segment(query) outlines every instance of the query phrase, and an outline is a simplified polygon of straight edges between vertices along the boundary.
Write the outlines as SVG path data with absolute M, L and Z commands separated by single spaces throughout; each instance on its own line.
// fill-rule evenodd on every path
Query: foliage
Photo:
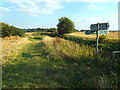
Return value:
M 56 32 L 48 33 L 50 32 L 45 32 L 40 34 L 41 35 L 47 35 L 52 37 L 56 37 L 60 35 Z
M 94 40 L 84 39 L 80 37 L 67 35 L 62 35 L 62 39 L 63 37 L 64 39 L 72 41 L 77 43 L 86 45 L 91 46 L 94 44 L 95 44 L 96 41 Z
M 59 23 L 57 25 L 58 29 L 58 33 L 61 35 L 66 33 L 70 33 L 74 31 L 74 25 L 73 21 L 66 17 L 62 17 L 59 19 Z
M 21 51 L 19 55 L 14 59 L 9 59 L 7 63 L 3 65 L 2 70 L 3 68 L 3 83 L 2 81 L 3 88 L 54 88 L 104 88 L 117 88 L 119 87 L 118 82 L 119 75 L 117 72 L 118 67 L 119 67 L 118 63 L 110 63 L 108 58 L 105 58 L 99 57 L 99 60 L 95 63 L 96 59 L 94 54 L 95 52 L 95 48 L 87 45 L 86 44 L 80 45 L 76 43 L 69 40 L 66 40 L 62 38 L 56 37 L 53 38 L 49 36 L 44 37 L 40 42 L 39 38 L 37 42 L 38 35 L 31 38 L 36 40 L 36 42 L 31 41 L 31 43 L 30 43 L 21 49 Z
M 74 32 L 79 32 L 79 30 L 78 29 L 74 29 Z
M 105 41 L 107 37 L 106 35 L 101 35 L 99 38 L 99 42 L 105 42 Z
M 99 57 L 97 62 L 94 61 L 96 61 L 95 54 L 95 48 L 85 45 L 80 45 L 70 41 L 61 39 L 57 37 L 53 40 L 50 38 L 45 39 L 43 40 L 44 44 L 43 49 L 44 49 L 42 53 L 46 56 L 49 62 L 55 63 L 60 63 L 60 65 L 64 67 L 61 68 L 63 68 L 70 74 L 61 74 L 66 78 L 70 78 L 71 82 L 70 81 L 65 79 L 66 81 L 65 85 L 67 85 L 71 87 L 79 87 L 96 88 L 113 88 L 118 87 L 117 84 L 118 83 L 117 78 L 119 75 L 117 70 L 118 69 L 116 68 L 120 66 L 114 67 L 115 65 L 111 63 L 110 62 L 109 58 L 105 58 Z M 63 83 L 64 81 L 65 80 L 60 81 Z M 73 72 L 74 72 L 74 74 L 70 73 Z M 65 71 L 64 73 L 66 73 Z M 66 76 L 68 77 L 65 77 Z
M 33 28 L 29 29 L 25 29 L 26 32 L 57 32 L 57 29 L 55 28 Z
M 4 37 L 9 36 L 7 37 L 12 36 L 18 36 L 23 37 L 25 33 L 25 31 L 21 29 L 17 28 L 13 26 L 9 26 L 8 24 L 4 23 L 0 23 L 0 26 L 2 30 L 2 37 Z
M 55 28 L 51 28 L 46 32 L 57 32 L 57 29 Z
M 38 32 L 36 32 L 31 35 L 36 36 L 40 35 L 40 33 Z
M 102 57 L 109 57 L 112 53 L 112 51 L 116 51 L 120 50 L 120 41 L 116 40 L 118 41 L 114 40 L 103 39 L 105 38 L 101 39 L 101 40 L 105 42 L 103 43 L 100 42 L 99 47 L 100 53 Z M 81 45 L 86 45 L 96 48 L 96 40 L 94 39 L 85 39 L 80 37 L 69 35 L 62 35 L 62 39 L 63 37 L 64 39 L 72 41 L 77 43 Z

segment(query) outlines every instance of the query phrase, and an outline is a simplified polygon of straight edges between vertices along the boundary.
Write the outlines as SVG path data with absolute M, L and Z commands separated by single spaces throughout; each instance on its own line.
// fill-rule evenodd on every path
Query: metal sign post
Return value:
M 99 31 L 99 22 L 98 25 L 97 23 L 98 27 L 96 31 L 96 54 L 98 57 L 98 50 L 99 38 L 98 29 Z

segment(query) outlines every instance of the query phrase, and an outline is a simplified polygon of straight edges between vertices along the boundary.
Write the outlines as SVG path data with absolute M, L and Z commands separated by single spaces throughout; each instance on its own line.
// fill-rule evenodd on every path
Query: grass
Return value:
M 112 52 L 112 51 L 116 51 L 120 50 L 120 45 L 119 47 L 120 41 L 118 40 L 105 39 L 104 42 L 99 42 L 99 52 L 101 55 L 102 56 L 105 58 L 106 57 L 107 57 L 111 58 Z M 62 38 L 64 38 L 64 39 L 72 41 L 81 45 L 87 45 L 91 47 L 94 47 L 95 49 L 96 45 L 96 40 L 94 39 L 89 39 L 76 36 L 70 35 L 63 35 Z
M 58 37 L 49 37 L 51 36 L 46 34 L 42 35 L 32 35 L 31 32 L 28 36 L 28 37 L 31 42 L 32 43 L 25 44 L 23 48 L 22 47 L 20 51 L 16 58 L 9 60 L 8 63 L 3 63 L 3 82 L 2 84 L 3 88 L 119 88 L 119 79 L 119 63 L 115 62 L 111 63 L 109 62 L 109 58 L 102 58 L 101 55 L 97 61 L 96 62 L 95 53 L 95 48 L 85 43 L 89 43 L 83 39 L 79 41 L 83 40 L 82 42 L 85 42 L 80 44 L 68 39 L 68 40 Z
M 66 34 L 72 36 L 77 36 L 83 38 L 91 39 L 95 39 L 96 37 L 96 35 L 95 34 L 89 35 L 85 35 L 84 32 L 73 32 L 75 33 Z M 118 40 L 120 33 L 120 32 L 109 32 L 108 36 L 107 34 L 107 39 L 116 40 Z M 100 36 L 101 36 L 101 35 L 100 34 Z

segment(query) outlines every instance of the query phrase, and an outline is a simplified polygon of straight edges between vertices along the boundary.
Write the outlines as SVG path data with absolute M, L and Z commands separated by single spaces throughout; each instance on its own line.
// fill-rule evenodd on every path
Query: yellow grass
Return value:
M 0 54 L 1 52 L 0 58 L 5 59 L 4 61 L 7 62 L 5 61 L 13 58 L 16 57 L 17 53 L 18 55 L 18 50 L 23 48 L 21 47 L 27 43 L 30 43 L 30 41 L 26 38 L 25 37 L 23 38 L 16 36 L 12 36 L 10 37 L 6 37 L 2 39 L 1 37 L 0 39 L 2 48 L 1 46 Z M 5 57 L 9 57 L 10 58 L 5 58 Z
M 89 39 L 95 39 L 96 37 L 96 35 L 95 34 L 89 35 L 85 35 L 84 32 L 73 32 L 75 33 L 66 34 L 69 35 L 76 36 Z M 107 39 L 112 39 L 116 40 L 116 39 L 120 38 L 118 35 L 120 35 L 120 32 L 111 32 L 107 35 Z M 100 35 L 99 34 L 99 36 L 100 36 Z

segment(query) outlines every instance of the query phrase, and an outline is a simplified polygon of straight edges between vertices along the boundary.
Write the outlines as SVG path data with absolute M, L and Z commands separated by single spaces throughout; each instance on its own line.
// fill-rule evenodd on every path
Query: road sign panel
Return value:
M 100 34 L 104 35 L 109 33 L 110 32 L 105 30 L 102 30 L 98 31 L 98 34 Z M 85 34 L 88 35 L 92 34 L 96 34 L 96 32 L 94 31 L 88 30 L 90 31 L 85 31 Z
M 96 24 L 91 24 L 90 29 L 92 30 L 90 31 L 102 30 L 108 30 L 109 26 L 109 23 L 98 23 Z
M 110 32 L 105 30 L 102 30 L 98 31 L 98 34 L 100 34 L 104 35 L 109 33 Z
M 107 23 L 99 23 L 99 27 L 98 30 L 108 30 L 109 26 L 109 24 Z
M 91 24 L 90 28 L 93 32 L 94 31 L 98 30 L 98 24 Z
M 90 34 L 95 33 L 95 31 L 94 31 L 88 30 L 90 31 L 85 31 L 85 34 L 89 35 Z

